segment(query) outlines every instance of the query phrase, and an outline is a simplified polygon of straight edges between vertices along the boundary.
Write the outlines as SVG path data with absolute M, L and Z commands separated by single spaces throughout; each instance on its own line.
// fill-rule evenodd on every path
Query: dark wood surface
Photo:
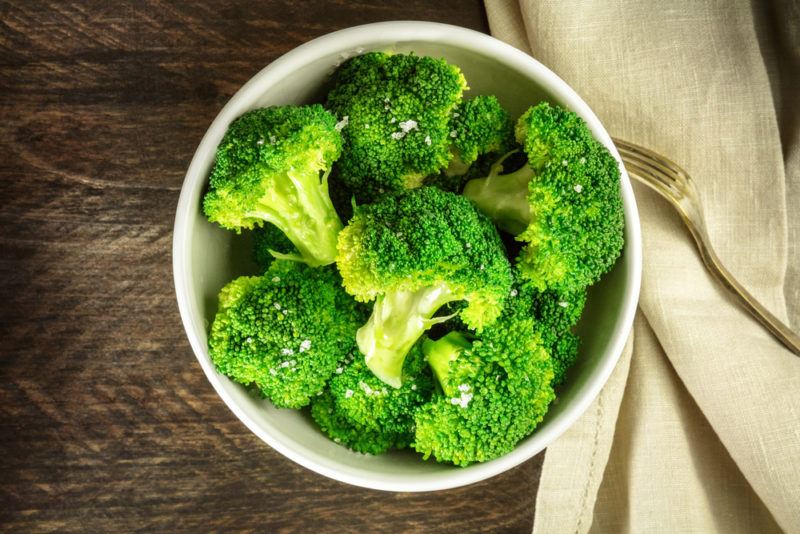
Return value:
M 530 530 L 542 455 L 492 480 L 456 490 L 422 494 L 385 493 L 347 486 L 301 468 L 270 449 L 240 423 L 209 386 L 185 338 L 174 297 L 170 257 L 173 217 L 184 172 L 203 133 L 223 105 L 242 83 L 279 55 L 315 37 L 351 25 L 390 19 L 426 19 L 488 30 L 481 1 L 291 2 L 287 1 L 195 2 L 54 2 L 23 0 L 0 3 L 0 433 L 0 528 L 10 531 L 71 530 L 106 532 L 137 530 L 223 530 L 367 532 L 381 531 L 522 532 Z

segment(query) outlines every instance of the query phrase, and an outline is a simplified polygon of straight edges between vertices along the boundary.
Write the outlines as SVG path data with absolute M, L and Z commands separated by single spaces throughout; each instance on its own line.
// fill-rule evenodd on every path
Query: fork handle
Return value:
M 695 236 L 692 229 L 693 236 L 698 248 L 703 262 L 716 278 L 739 302 L 743 307 L 792 352 L 800 357 L 800 337 L 762 305 L 759 301 L 742 286 L 726 268 L 713 250 L 705 246 L 702 240 Z
M 628 174 L 652 189 L 667 200 L 675 207 L 689 230 L 698 249 L 703 262 L 714 277 L 742 306 L 785 346 L 796 355 L 800 356 L 800 337 L 775 316 L 741 285 L 724 265 L 709 244 L 710 241 L 704 227 L 695 224 L 690 214 L 694 208 L 692 204 L 685 199 L 675 198 L 666 190 L 664 184 L 649 176 L 647 172 L 640 172 L 638 156 L 653 157 L 663 160 L 663 158 L 640 146 L 615 138 L 614 141 L 625 163 Z M 686 173 L 672 162 L 668 162 L 675 170 Z

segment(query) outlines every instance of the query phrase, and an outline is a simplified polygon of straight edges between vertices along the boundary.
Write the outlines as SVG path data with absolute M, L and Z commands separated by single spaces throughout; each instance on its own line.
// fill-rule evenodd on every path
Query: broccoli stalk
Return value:
M 318 105 L 261 108 L 246 113 L 232 123 L 219 146 L 210 179 L 210 188 L 204 199 L 204 210 L 210 221 L 218 223 L 225 228 L 239 231 L 243 228 L 250 229 L 269 223 L 279 228 L 291 241 L 298 253 L 271 252 L 276 257 L 304 262 L 311 266 L 327 265 L 335 260 L 337 235 L 343 226 L 331 202 L 328 187 L 328 173 L 341 152 L 342 143 L 335 117 Z
M 442 389 L 445 395 L 452 397 L 458 395 L 457 391 L 447 379 L 451 363 L 454 362 L 463 351 L 471 348 L 472 344 L 461 332 L 454 331 L 448 333 L 437 341 L 427 338 L 423 341 L 422 349 L 426 359 L 438 383 Z
M 375 300 L 372 316 L 357 334 L 358 345 L 370 369 L 385 382 L 395 387 L 400 387 L 403 362 L 409 349 L 429 327 L 449 317 L 435 317 L 436 312 L 448 302 L 465 301 L 466 305 L 458 313 L 468 326 L 479 330 L 498 318 L 511 285 L 510 267 L 496 227 L 463 197 L 431 187 L 423 187 L 383 198 L 378 203 L 359 206 L 349 224 L 340 234 L 337 262 L 346 290 L 362 302 Z
M 385 293 L 376 298 L 373 308 L 373 312 L 367 323 L 358 330 L 356 337 L 359 348 L 365 356 L 367 364 L 376 376 L 386 383 L 396 388 L 401 386 L 400 378 L 403 361 L 398 355 L 407 353 L 425 331 L 435 324 L 448 320 L 450 316 L 433 318 L 434 314 L 445 304 L 462 299 L 463 296 L 451 292 L 445 283 L 424 287 L 415 291 L 406 291 L 400 290 Z
M 502 160 L 492 168 L 487 177 L 468 181 L 463 193 L 501 227 L 526 244 L 517 260 L 522 274 L 538 289 L 578 290 L 590 285 L 611 268 L 621 251 L 623 243 L 624 216 L 619 184 L 619 164 L 603 145 L 593 138 L 590 129 L 575 113 L 543 103 L 529 109 L 516 123 L 516 137 L 528 158 L 528 165 L 513 173 L 501 175 Z
M 491 166 L 488 176 L 471 180 L 466 184 L 463 194 L 475 203 L 478 208 L 497 224 L 499 228 L 515 236 L 525 231 L 531 218 L 531 207 L 527 195 L 528 185 L 535 176 L 533 169 L 528 164 L 511 173 L 502 174 L 504 161 L 517 151 L 510 151 Z
M 304 262 L 313 267 L 330 264 L 335 260 L 336 250 L 336 237 L 343 226 L 334 209 L 329 196 L 327 181 L 330 170 L 326 170 L 320 182 L 319 173 L 322 169 L 318 163 L 302 167 L 296 166 L 285 173 L 288 179 L 276 184 L 276 187 L 269 190 L 245 213 L 245 217 L 262 220 L 270 223 L 281 229 L 298 250 L 299 254 L 283 253 L 270 249 L 270 253 L 276 258 Z

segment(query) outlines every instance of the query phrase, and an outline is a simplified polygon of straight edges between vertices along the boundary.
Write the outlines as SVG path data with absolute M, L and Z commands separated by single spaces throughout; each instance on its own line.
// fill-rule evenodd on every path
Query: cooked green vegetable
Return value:
M 285 233 L 299 253 L 284 256 L 315 266 L 330 264 L 335 259 L 337 235 L 342 226 L 328 193 L 327 176 L 333 163 L 341 153 L 342 143 L 335 117 L 318 105 L 261 108 L 246 113 L 232 123 L 217 149 L 215 164 L 211 173 L 209 190 L 205 196 L 203 206 L 208 219 L 232 230 L 251 229 L 269 222 Z
M 586 301 L 586 291 L 582 289 L 569 292 L 562 292 L 551 290 L 541 292 L 523 283 L 518 290 L 520 299 L 528 299 L 531 303 L 531 315 L 535 320 L 535 330 L 540 334 L 543 345 L 548 348 L 553 361 L 554 377 L 553 382 L 554 386 L 560 385 L 566 377 L 566 373 L 573 364 L 578 356 L 579 338 L 571 331 L 580 318 Z
M 516 122 L 516 137 L 528 158 L 528 165 L 510 174 L 502 174 L 502 160 L 495 165 L 487 177 L 472 180 L 465 185 L 464 194 L 501 227 L 526 244 L 517 260 L 526 278 L 538 289 L 580 290 L 597 281 L 614 263 L 622 250 L 624 218 L 619 183 L 620 175 L 617 161 L 599 141 L 595 140 L 586 124 L 574 113 L 559 107 L 543 103 L 531 108 Z
M 337 369 L 324 393 L 312 399 L 312 416 L 323 431 L 333 439 L 359 452 L 377 454 L 384 452 L 390 448 L 406 448 L 413 439 L 414 413 L 421 405 L 429 400 L 433 390 L 433 380 L 418 343 L 411 350 L 404 363 L 402 387 L 396 389 L 386 385 L 373 374 L 366 365 L 362 355 L 357 353 Z
M 219 310 L 212 325 L 209 345 L 211 358 L 218 370 L 239 383 L 255 386 L 277 406 L 295 408 L 307 405 L 312 397 L 321 391 L 340 363 L 354 347 L 356 329 L 364 317 L 363 308 L 343 291 L 337 272 L 331 267 L 313 269 L 297 262 L 276 260 L 262 277 L 239 277 L 222 288 L 219 297 Z
M 361 302 L 375 301 L 370 319 L 358 332 L 356 341 L 370 369 L 387 384 L 400 388 L 402 363 L 408 351 L 430 326 L 446 319 L 433 316 L 445 303 L 463 300 L 468 304 L 459 312 L 466 325 L 479 330 L 498 318 L 511 285 L 510 266 L 496 228 L 463 197 L 431 187 L 424 187 L 384 197 L 378 203 L 359 206 L 349 224 L 340 234 L 337 264 L 348 292 Z
M 500 318 L 473 339 L 469 334 L 452 332 L 436 341 L 426 339 L 423 349 L 442 390 L 416 412 L 415 435 L 413 447 L 425 457 L 434 456 L 437 460 L 463 465 L 490 460 L 510 452 L 520 440 L 530 434 L 542 419 L 555 396 L 552 386 L 554 374 L 552 360 L 538 333 L 527 302 L 519 299 L 510 299 Z
M 237 278 L 223 288 L 209 338 L 209 353 L 218 371 L 259 392 L 279 407 L 308 408 L 312 419 L 327 436 L 355 452 L 372 454 L 411 447 L 427 458 L 462 466 L 493 459 L 509 452 L 538 426 L 578 356 L 579 340 L 575 330 L 587 299 L 587 288 L 611 268 L 623 245 L 623 213 L 617 162 L 576 114 L 544 102 L 529 109 L 514 123 L 495 96 L 483 95 L 461 100 L 467 85 L 461 70 L 443 60 L 406 54 L 371 52 L 348 60 L 334 72 L 324 109 L 321 105 L 267 107 L 246 113 L 232 123 L 219 146 L 203 208 L 209 220 L 233 231 L 252 230 L 254 258 L 264 274 Z
M 538 291 L 521 276 L 518 268 L 513 268 L 514 279 L 507 306 L 513 305 L 533 319 L 533 333 L 539 337 L 543 346 L 547 349 L 551 357 L 554 373 L 553 385 L 558 386 L 565 380 L 567 372 L 577 359 L 580 340 L 573 330 L 581 316 L 587 297 L 585 289 L 568 292 L 552 290 Z M 458 313 L 465 303 L 459 302 L 446 305 L 443 313 L 453 316 L 437 327 L 440 335 L 447 332 L 465 332 L 472 336 L 476 334 L 459 318 Z
M 344 151 L 337 165 L 337 172 L 342 181 L 355 193 L 360 203 L 374 201 L 386 193 L 419 187 L 426 176 L 434 174 L 447 167 L 451 157 L 449 149 L 451 141 L 449 122 L 451 113 L 460 102 L 466 83 L 459 69 L 443 60 L 409 54 L 394 54 L 371 52 L 350 59 L 338 68 L 333 75 L 333 88 L 328 95 L 327 105 L 341 120 L 343 125 Z
M 426 183 L 458 194 L 467 179 L 482 176 L 475 171 L 488 172 L 489 167 L 484 164 L 511 150 L 514 144 L 514 124 L 507 112 L 503 108 L 495 96 L 478 96 L 460 103 L 451 116 L 449 127 L 451 139 L 450 149 L 452 156 L 447 168 L 438 174 L 427 178 Z M 479 157 L 488 156 L 479 162 Z
M 282 257 L 291 256 L 296 250 L 293 244 L 279 228 L 270 223 L 265 223 L 263 226 L 255 228 L 252 233 L 253 245 L 253 258 L 258 266 L 265 270 L 272 264 L 275 259 L 276 254 Z

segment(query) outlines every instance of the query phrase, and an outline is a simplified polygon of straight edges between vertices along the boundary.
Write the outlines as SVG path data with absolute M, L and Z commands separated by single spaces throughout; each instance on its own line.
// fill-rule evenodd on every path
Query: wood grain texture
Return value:
M 487 31 L 481 1 L 292 2 L 271 0 L 231 2 L 56 2 L 21 0 L 0 3 L 0 298 L 0 528 L 11 531 L 231 530 L 285 532 L 314 530 L 344 532 L 434 530 L 438 532 L 530 531 L 541 456 L 494 479 L 465 488 L 428 494 L 383 493 L 346 486 L 303 469 L 271 450 L 243 426 L 214 393 L 196 362 L 183 332 L 174 298 L 170 257 L 173 216 L 184 172 L 203 133 L 222 106 L 242 83 L 279 55 L 312 38 L 351 25 L 389 19 L 426 19 Z

